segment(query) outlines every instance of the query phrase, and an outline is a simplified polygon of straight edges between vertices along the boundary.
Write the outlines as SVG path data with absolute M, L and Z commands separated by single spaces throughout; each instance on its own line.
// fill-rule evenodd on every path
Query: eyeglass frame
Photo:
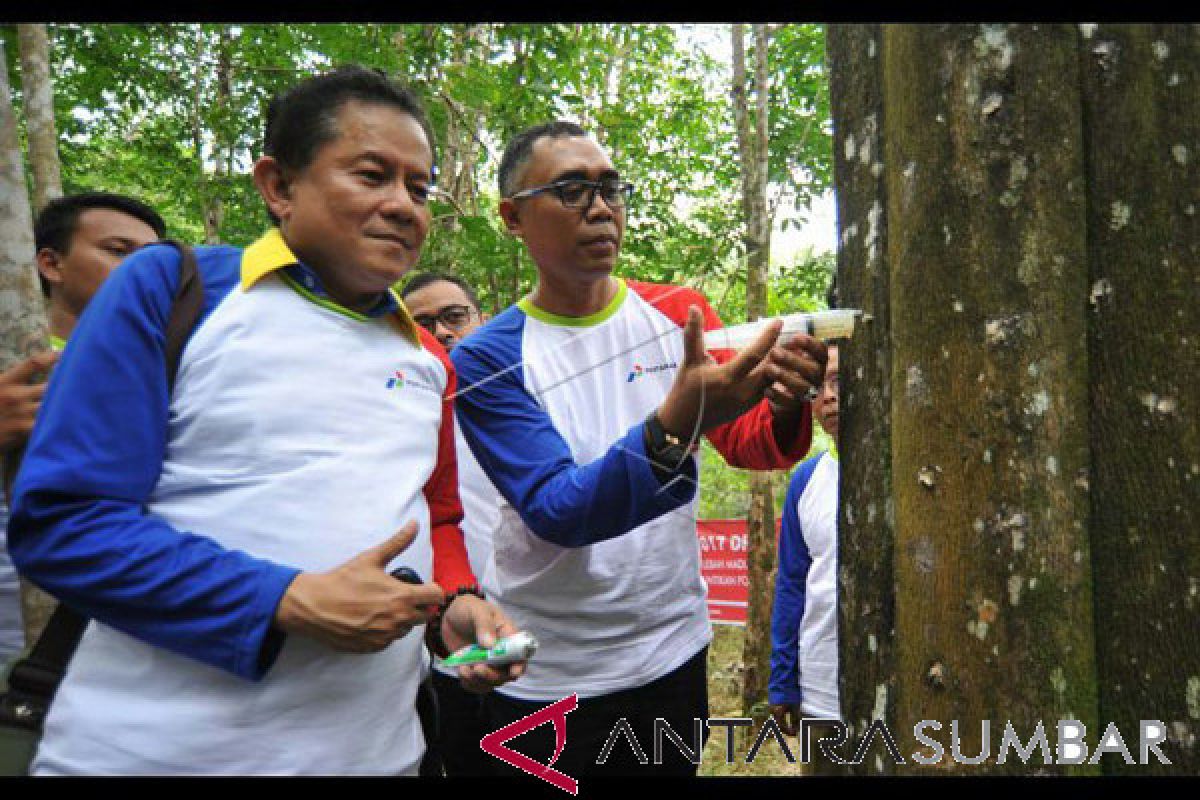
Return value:
M 605 203 L 611 209 L 624 209 L 628 206 L 635 188 L 632 182 L 620 180 L 613 180 L 595 181 L 579 178 L 563 178 L 541 186 L 527 188 L 511 195 L 508 199 L 514 200 L 524 199 L 548 191 L 555 194 L 564 208 L 575 210 L 588 210 L 595 201 L 597 193 L 605 186 L 616 186 L 619 193 L 624 196 L 620 205 L 614 205 L 605 199 Z M 587 202 L 579 206 L 568 205 L 563 194 L 565 187 L 570 184 L 576 184 L 583 185 L 588 191 Z
M 450 304 L 442 308 L 435 314 L 412 315 L 413 322 L 433 335 L 439 322 L 449 330 L 458 332 L 469 323 L 473 315 L 480 313 L 469 304 Z M 462 310 L 466 315 L 461 324 L 455 325 L 443 317 L 449 312 Z M 428 320 L 431 324 L 427 325 L 421 320 Z

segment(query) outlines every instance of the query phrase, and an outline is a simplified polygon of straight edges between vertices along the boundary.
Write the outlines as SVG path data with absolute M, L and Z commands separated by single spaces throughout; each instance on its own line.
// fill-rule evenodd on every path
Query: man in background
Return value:
M 460 683 L 454 670 L 444 666 L 435 656 L 431 681 L 437 701 L 437 742 L 435 754 L 448 777 L 492 775 L 492 761 L 480 748 L 480 739 L 493 729 L 488 725 L 481 695 L 467 691 Z M 460 277 L 439 273 L 422 273 L 410 278 L 400 293 L 415 322 L 429 332 L 450 352 L 485 321 L 474 289 Z M 460 497 L 465 511 L 461 525 L 471 566 L 484 592 L 488 592 L 487 566 L 491 557 L 493 531 L 498 520 L 500 496 L 476 461 L 456 424 L 455 435 Z
M 165 225 L 159 214 L 142 202 L 126 196 L 102 192 L 90 192 L 59 197 L 45 204 L 34 223 L 36 258 L 40 282 L 47 301 L 49 348 L 21 361 L 0 374 L 0 453 L 6 454 L 23 446 L 29 436 L 45 387 L 46 373 L 56 360 L 84 309 L 105 279 L 128 254 L 165 236 Z M 8 519 L 7 496 L 0 497 L 0 668 L 24 647 L 18 580 L 6 550 L 6 531 Z M 5 476 L 6 485 L 10 485 L 14 476 Z
M 772 652 L 768 696 L 771 712 L 784 734 L 796 736 L 801 718 L 840 719 L 838 689 L 837 566 L 837 521 L 839 467 L 836 453 L 839 425 L 839 392 L 838 347 L 830 344 L 824 383 L 813 405 L 813 415 L 834 441 L 834 451 L 821 453 L 801 463 L 793 474 L 784 504 L 779 546 L 778 570 L 772 614 Z

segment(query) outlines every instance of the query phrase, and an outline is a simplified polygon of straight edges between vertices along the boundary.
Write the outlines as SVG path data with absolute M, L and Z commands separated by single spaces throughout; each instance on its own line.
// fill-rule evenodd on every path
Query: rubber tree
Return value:
M 753 321 L 765 315 L 767 308 L 767 282 L 769 265 L 771 222 L 767 209 L 768 128 L 767 83 L 768 32 L 765 24 L 753 24 L 753 82 L 749 81 L 743 24 L 733 24 L 732 29 L 732 95 L 741 175 L 741 195 L 746 253 L 747 320 Z M 743 656 L 745 667 L 743 689 L 743 710 L 760 724 L 767 714 L 762 699 L 766 697 L 770 666 L 770 622 L 775 566 L 774 507 L 770 474 L 755 472 L 750 477 L 750 499 L 747 520 L 748 611 Z M 751 109 L 747 96 L 748 85 L 754 86 L 754 105 Z
M 45 347 L 47 331 L 41 292 L 34 264 L 34 246 L 32 218 L 7 66 L 4 42 L 0 38 L 0 370 L 7 369 L 19 360 Z M 32 642 L 40 633 L 54 608 L 54 599 L 22 580 L 22 609 L 27 642 Z M 4 470 L 9 471 L 15 466 L 9 452 L 4 458 Z
M 985 773 L 1196 772 L 1200 767 L 1195 741 L 1200 718 L 1200 541 L 1200 445 L 1195 427 L 1200 380 L 1196 205 L 1200 202 L 1195 160 L 1200 32 L 1188 26 L 1003 25 L 875 26 L 831 26 L 828 37 L 839 210 L 839 282 L 843 305 L 864 308 L 869 320 L 843 351 L 843 443 L 839 569 L 842 708 L 853 735 L 848 756 L 878 718 L 897 736 L 900 765 L 875 736 L 851 772 Z M 1170 736 L 1160 749 L 1173 764 L 1127 765 L 1119 754 L 1069 765 L 1054 750 L 1057 720 L 1080 720 L 1093 755 L 1112 721 L 1137 761 L 1140 720 L 1161 720 Z M 1011 750 L 997 763 L 1006 721 L 1025 743 L 1042 720 L 1051 743 L 1049 764 L 1037 750 L 1026 764 Z M 941 754 L 914 739 L 913 726 L 924 719 L 941 721 Z M 951 750 L 951 720 L 958 720 L 959 753 Z M 991 755 L 978 765 L 962 763 L 988 749 Z M 990 747 L 984 747 L 983 721 L 990 722 Z
M 63 195 L 53 98 L 54 94 L 51 72 L 49 40 L 45 24 L 19 24 L 17 28 L 30 168 L 33 180 L 33 209 L 41 210 L 49 200 Z

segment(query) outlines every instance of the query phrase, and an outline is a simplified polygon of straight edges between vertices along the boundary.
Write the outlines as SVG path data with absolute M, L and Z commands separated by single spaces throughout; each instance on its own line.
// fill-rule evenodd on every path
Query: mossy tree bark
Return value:
M 1095 582 L 1101 720 L 1115 722 L 1127 739 L 1144 718 L 1164 721 L 1170 737 L 1163 750 L 1173 765 L 1128 765 L 1118 756 L 1105 756 L 1105 771 L 1138 774 L 1200 772 L 1200 546 L 1200 310 L 1200 168 L 1200 25 L 1104 25 L 1082 27 L 1080 48 L 1088 209 L 1091 536 Z
M 839 306 L 862 309 L 869 318 L 853 338 L 839 346 L 842 373 L 840 437 L 844 445 L 839 452 L 843 504 L 839 507 L 839 622 L 843 663 L 850 664 L 839 673 L 842 715 L 854 734 L 861 734 L 872 719 L 894 720 L 894 611 L 893 572 L 894 506 L 891 493 L 891 428 L 889 272 L 887 264 L 886 185 L 883 179 L 881 131 L 883 112 L 880 51 L 882 31 L 879 25 L 833 25 L 826 32 L 832 109 L 835 125 L 834 169 L 840 225 L 837 289 Z M 815 758 L 814 771 L 829 774 L 837 772 L 827 760 Z M 891 772 L 891 760 L 883 761 L 883 771 Z
M 1025 742 L 1039 720 L 1080 719 L 1092 732 L 1098 719 L 1090 546 L 1086 184 L 1076 27 L 1035 26 L 895 26 L 831 31 L 838 180 L 848 188 L 840 209 L 843 245 L 838 277 L 848 300 L 860 299 L 875 318 L 846 349 L 841 533 L 843 709 L 860 736 L 867 707 L 898 736 L 905 772 L 1087 772 L 1099 768 L 1043 765 L 1038 752 L 1026 766 L 1010 751 L 1004 766 L 994 759 L 1006 720 Z M 935 766 L 915 764 L 912 754 L 937 757 L 913 738 L 913 725 L 923 719 L 941 720 L 943 753 Z M 950 748 L 950 720 L 958 720 L 962 760 L 981 753 L 981 726 L 990 720 L 992 757 L 979 766 L 957 763 Z M 860 617 L 866 596 L 894 612 L 894 637 L 879 642 L 879 621 L 868 617 L 866 649 Z M 860 772 L 888 771 L 892 760 L 876 738 Z M 886 282 L 871 272 L 869 247 L 886 248 Z M 881 359 L 886 349 L 888 371 L 870 383 L 865 361 Z M 866 120 L 873 119 L 883 157 L 862 135 Z M 862 585 L 867 577 L 883 581 L 883 588 Z

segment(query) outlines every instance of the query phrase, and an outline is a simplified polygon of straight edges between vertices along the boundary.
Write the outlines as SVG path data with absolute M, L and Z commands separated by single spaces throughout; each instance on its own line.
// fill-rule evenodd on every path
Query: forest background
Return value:
M 746 319 L 746 254 L 729 43 L 731 26 L 626 24 L 479 25 L 348 24 L 178 25 L 55 24 L 47 27 L 63 192 L 106 190 L 136 195 L 163 213 L 171 235 L 190 242 L 247 245 L 269 224 L 249 172 L 260 150 L 265 108 L 273 94 L 305 75 L 350 62 L 376 67 L 411 84 L 424 101 L 437 137 L 440 197 L 433 202 L 434 227 L 418 268 L 457 273 L 477 287 L 486 310 L 495 314 L 527 293 L 536 276 L 522 244 L 505 232 L 496 212 L 495 172 L 505 141 L 526 126 L 550 119 L 573 119 L 595 134 L 624 175 L 636 185 L 620 267 L 623 274 L 654 282 L 684 283 L 705 293 L 728 325 Z M 831 132 L 822 25 L 771 25 L 768 32 L 768 214 L 775 241 L 794 237 L 831 184 Z M 767 281 L 767 314 L 823 308 L 835 267 L 834 253 L 808 245 L 772 257 Z M 706 447 L 701 517 L 734 518 L 746 514 L 746 473 L 728 468 Z M 21 138 L 26 138 L 16 26 L 1 26 Z M 757 93 L 753 70 L 746 73 L 744 91 Z M 746 58 L 756 57 L 752 40 Z
M 529 292 L 536 274 L 522 244 L 504 231 L 496 211 L 495 171 L 505 142 L 524 127 L 551 119 L 572 119 L 592 131 L 636 189 L 621 258 L 620 273 L 646 281 L 686 284 L 705 293 L 728 325 L 747 319 L 747 281 L 765 283 L 765 314 L 823 308 L 835 267 L 834 252 L 807 246 L 767 249 L 756 276 L 745 170 L 758 155 L 766 165 L 764 226 L 774 244 L 791 239 L 809 221 L 814 200 L 827 199 L 833 174 L 824 28 L 816 25 L 757 26 L 743 47 L 740 26 L 692 25 L 208 24 L 46 25 L 62 192 L 105 190 L 137 196 L 161 211 L 171 236 L 194 243 L 247 245 L 269 224 L 249 174 L 261 146 L 264 112 L 271 96 L 301 77 L 350 62 L 376 67 L 412 86 L 425 102 L 436 136 L 440 194 L 431 205 L 435 222 L 418 269 L 456 273 L 478 288 L 485 310 L 495 314 Z M 702 457 L 701 518 L 739 518 L 750 513 L 750 474 L 727 467 L 707 444 Z M 740 630 L 720 629 L 710 662 L 714 715 L 750 713 L 744 706 Z M 27 150 L 30 114 L 15 25 L 0 26 L 22 149 Z M 773 495 L 781 499 L 789 476 L 780 472 L 769 480 Z M 725 772 L 721 757 L 708 753 L 704 772 Z M 759 761 L 755 772 L 779 771 L 781 764 Z M 34 198 L 36 163 L 24 169 Z M 759 143 L 745 135 L 761 122 Z M 829 447 L 818 430 L 813 450 Z M 752 711 L 762 716 L 764 696 Z

